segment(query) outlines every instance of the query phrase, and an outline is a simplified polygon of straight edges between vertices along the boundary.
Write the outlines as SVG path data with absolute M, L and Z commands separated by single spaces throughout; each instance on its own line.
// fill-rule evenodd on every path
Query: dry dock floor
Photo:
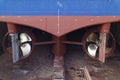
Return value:
M 35 48 L 34 52 L 31 57 L 30 57 L 24 61 L 19 62 L 16 64 L 12 64 L 12 62 L 11 58 L 6 55 L 7 54 L 0 55 L 0 80 L 51 80 L 52 72 L 53 68 L 52 66 L 54 57 L 53 56 L 51 53 L 51 48 L 48 46 L 39 46 Z M 87 57 L 86 58 L 83 52 L 80 47 L 81 46 L 68 46 L 67 52 L 64 57 L 65 66 L 66 80 L 81 80 L 80 77 L 80 75 L 78 73 L 80 68 L 84 67 L 85 66 L 87 67 L 92 78 L 92 80 L 120 80 L 120 53 L 117 49 L 114 53 L 115 53 L 112 57 L 108 58 L 105 64 L 102 64 Z

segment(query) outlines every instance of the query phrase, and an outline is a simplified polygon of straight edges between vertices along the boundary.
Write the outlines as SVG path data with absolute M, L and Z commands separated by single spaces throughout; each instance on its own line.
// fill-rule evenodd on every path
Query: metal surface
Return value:
M 53 45 L 53 52 L 55 55 L 56 56 L 63 56 L 65 53 L 66 52 L 66 48 L 65 44 L 62 43 L 62 41 L 66 40 L 66 36 L 58 37 L 53 36 L 53 40 L 57 42 Z
M 111 32 L 107 33 L 107 39 L 103 38 L 103 36 L 101 36 L 100 40 L 99 38 L 100 35 L 99 28 L 98 29 L 94 28 L 95 29 L 89 29 L 89 31 L 86 31 L 86 32 L 83 37 L 82 40 L 83 46 L 82 47 L 84 52 L 87 53 L 88 56 L 94 59 L 99 60 L 99 55 L 100 57 L 102 62 L 104 62 L 104 58 L 106 58 L 112 55 L 112 54 L 115 49 L 115 39 Z M 97 52 L 96 54 L 98 55 L 94 56 L 91 56 L 88 51 L 89 50 L 87 50 L 89 46 L 87 46 L 88 44 L 87 42 L 91 43 L 90 44 L 94 44 L 99 47 L 102 47 L 99 49 L 98 47 Z M 99 33 L 99 35 L 96 40 L 96 37 L 94 41 L 94 37 L 92 37 L 92 42 L 90 38 L 88 41 L 88 38 L 91 34 L 96 33 L 96 31 L 98 35 Z M 103 45 L 102 41 L 101 40 L 107 40 L 105 42 L 107 43 Z M 105 52 L 101 52 L 104 51 L 104 49 L 103 51 L 104 46 L 105 46 L 106 50 L 105 48 Z M 110 47 L 110 49 L 108 52 L 107 49 L 108 48 Z M 110 45 L 109 47 L 107 46 L 109 43 Z M 97 43 L 96 41 L 97 39 Z M 106 49 L 106 45 L 107 47 Z M 102 55 L 103 54 L 105 55 Z
M 59 11 L 59 15 L 68 16 L 81 16 L 85 15 L 86 17 L 86 15 L 93 16 L 97 15 L 104 16 L 109 15 L 111 16 L 116 15 L 120 15 L 120 4 L 119 6 L 120 1 L 118 0 L 55 0 L 57 1 L 53 0 L 35 0 L 37 1 L 31 0 L 20 0 L 22 1 L 14 0 L 0 0 L 0 15 L 27 15 L 28 17 L 28 15 L 32 16 L 30 15 L 39 16 L 57 16 Z
M 104 63 L 105 61 L 105 55 L 106 43 L 106 33 L 101 33 L 100 36 L 101 44 L 100 42 L 99 49 L 99 60 Z
M 18 38 L 19 39 L 15 39 L 17 40 L 12 43 L 14 44 L 18 44 L 18 45 L 19 51 L 18 49 L 19 56 L 19 60 L 22 60 L 28 58 L 30 56 L 34 49 L 34 44 L 36 40 L 35 41 L 35 37 L 33 33 L 32 34 L 29 30 L 27 31 L 18 31 L 19 34 L 17 34 Z M 11 57 L 14 56 L 13 53 L 12 49 L 13 47 L 11 43 L 12 39 L 10 39 L 10 34 L 14 34 L 16 33 L 8 32 L 7 32 L 3 38 L 2 47 L 3 45 L 4 52 L 11 56 Z M 27 34 L 23 36 L 22 34 L 22 36 L 20 35 L 22 33 L 23 34 Z M 16 46 L 15 48 L 17 48 Z
M 15 24 L 27 25 L 28 26 L 39 29 L 54 35 L 59 37 L 75 30 L 86 27 L 94 25 L 106 23 L 111 22 L 115 22 L 120 21 L 120 16 L 59 16 L 59 18 L 56 16 L 0 16 L 0 22 L 7 22 Z M 59 22 L 59 26 L 58 24 Z
M 35 46 L 40 45 L 44 45 L 53 44 L 57 43 L 54 41 L 46 41 L 42 42 L 37 42 L 32 45 L 37 45 Z
M 11 23 L 7 23 L 8 32 L 11 33 L 16 33 L 17 31 L 16 25 Z
M 66 44 L 77 45 L 83 45 L 83 43 L 81 42 L 69 41 L 62 41 L 62 43 Z
M 106 42 L 107 38 L 107 34 L 109 33 L 111 23 L 105 23 L 107 24 L 103 24 L 101 27 L 100 32 L 100 40 L 101 42 L 99 46 L 99 60 L 104 63 L 105 61 L 105 55 L 107 40 Z
M 18 61 L 19 61 L 20 58 L 19 51 L 20 53 L 19 48 L 18 39 L 18 35 L 17 31 L 16 26 L 15 24 L 7 23 L 8 33 L 8 34 L 4 36 L 6 36 L 10 35 L 11 41 L 11 51 L 12 49 L 11 53 L 12 51 L 12 55 L 13 63 L 14 63 Z M 3 46 L 4 50 L 6 50 L 8 48 L 5 49 L 5 46 Z M 4 42 L 6 41 L 2 41 Z M 9 35 L 9 33 L 10 33 L 10 34 Z M 7 41 L 7 43 L 8 43 L 8 42 Z M 5 43 L 3 43 L 3 44 L 4 44 Z M 8 52 L 8 51 L 7 50 L 7 52 Z
M 12 53 L 13 63 L 17 62 L 17 60 L 18 62 L 20 58 L 19 53 L 19 45 L 17 41 L 18 39 L 18 34 L 17 33 L 15 34 L 10 34 L 11 38 L 12 48 Z
M 92 44 L 89 44 L 87 49 L 89 54 L 93 57 L 96 57 L 96 54 L 99 46 L 96 44 L 90 43 Z
M 19 0 L 0 0 L 0 22 L 7 22 L 8 33 L 13 33 L 11 34 L 10 34 L 12 42 L 12 51 L 13 63 L 17 62 L 20 58 L 19 54 L 20 52 L 19 47 L 24 46 L 26 45 L 22 45 L 18 44 L 18 36 L 17 32 L 18 26 L 14 25 L 17 24 L 24 25 L 41 30 L 49 33 L 53 35 L 53 41 L 49 41 L 34 43 L 32 41 L 32 43 L 31 47 L 29 44 L 29 48 L 27 52 L 27 47 L 23 49 L 26 51 L 26 53 L 31 52 L 32 52 L 32 48 L 36 45 L 54 44 L 53 45 L 52 49 L 55 56 L 53 67 L 53 73 L 52 80 L 65 80 L 65 76 L 64 65 L 63 56 L 66 51 L 66 47 L 65 44 L 82 45 L 87 54 L 88 53 L 86 50 L 86 42 L 85 42 L 90 32 L 88 32 L 86 36 L 86 33 L 84 38 L 83 36 L 83 41 L 81 42 L 66 41 L 66 34 L 79 29 L 94 25 L 103 24 L 99 32 L 100 32 L 100 40 L 101 42 L 99 46 L 99 57 L 98 57 L 94 59 L 98 59 L 102 62 L 105 62 L 105 58 L 109 56 L 113 51 L 115 47 L 115 41 L 113 36 L 112 35 L 113 40 L 113 44 L 112 49 L 107 55 L 105 52 L 107 41 L 106 42 L 107 35 L 109 32 L 110 27 L 110 23 L 120 21 L 120 4 L 119 6 L 120 1 L 118 0 L 92 0 L 48 0 L 50 1 L 44 0 L 35 0 L 37 1 L 32 0 L 26 1 L 28 0 L 17 1 Z M 89 73 L 86 67 L 85 67 L 84 71 L 86 79 L 87 80 L 91 80 Z M 98 48 L 98 45 L 94 46 L 96 47 L 97 46 Z M 23 50 L 22 47 L 21 50 Z M 109 24 L 104 24 L 107 23 Z M 26 40 L 25 43 L 27 42 Z M 90 48 L 92 47 L 87 47 Z M 25 55 L 27 54 L 22 54 Z
M 110 29 L 111 23 L 105 23 L 104 25 L 103 23 L 100 29 L 100 32 L 103 33 L 109 33 Z
M 30 35 L 24 32 L 22 33 L 21 33 L 17 36 L 19 36 L 19 41 L 18 39 L 19 43 L 19 47 L 21 51 L 23 57 L 29 56 L 32 50 L 32 44 L 31 46 L 32 40 L 31 36 L 28 36 Z

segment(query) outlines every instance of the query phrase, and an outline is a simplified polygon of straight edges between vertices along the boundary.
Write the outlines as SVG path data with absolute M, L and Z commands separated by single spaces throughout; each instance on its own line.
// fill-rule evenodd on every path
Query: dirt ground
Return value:
M 51 80 L 53 67 L 52 66 L 54 57 L 51 53 L 51 48 L 48 46 L 39 46 L 34 50 L 34 54 L 30 57 L 24 61 L 19 62 L 16 64 L 12 64 L 12 59 L 5 54 L 4 54 L 0 56 L 0 80 Z M 78 73 L 80 68 L 84 67 L 85 66 L 87 67 L 89 71 L 92 78 L 92 80 L 120 80 L 120 62 L 120 53 L 116 50 L 114 53 L 116 54 L 109 58 L 108 58 L 105 64 L 102 64 L 96 61 L 90 59 L 86 57 L 85 56 L 80 48 L 80 46 L 69 46 L 67 50 L 67 52 L 64 57 L 65 66 L 66 80 L 80 80 L 80 75 Z

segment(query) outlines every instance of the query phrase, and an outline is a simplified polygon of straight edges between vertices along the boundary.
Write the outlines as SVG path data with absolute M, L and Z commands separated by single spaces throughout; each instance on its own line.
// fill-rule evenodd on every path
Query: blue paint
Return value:
M 30 16 L 57 16 L 58 14 L 58 9 L 60 10 L 59 14 L 63 16 L 107 16 L 105 15 L 110 16 L 116 15 L 116 16 L 120 15 L 120 0 L 0 0 L 0 15 L 18 15 L 27 16 L 25 15 Z

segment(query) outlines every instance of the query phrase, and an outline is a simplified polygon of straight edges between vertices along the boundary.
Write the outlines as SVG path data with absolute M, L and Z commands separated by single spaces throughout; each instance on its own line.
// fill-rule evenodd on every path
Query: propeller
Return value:
M 95 57 L 97 56 L 97 52 L 99 47 L 99 34 L 97 33 L 92 33 L 88 36 L 87 41 L 87 50 L 90 56 Z
M 99 57 L 99 46 L 101 42 L 100 38 L 100 34 L 98 30 L 90 30 L 84 34 L 82 41 L 84 44 L 82 47 L 86 54 L 90 57 L 94 59 L 98 59 Z M 105 56 L 106 58 L 112 55 L 112 54 L 115 49 L 115 39 L 112 33 L 108 33 L 106 36 L 106 41 Z
M 20 33 L 19 37 L 20 39 L 20 45 L 21 43 L 20 47 L 21 51 L 23 57 L 25 57 L 29 55 L 30 55 L 32 49 L 32 45 L 30 44 L 32 41 L 31 37 L 26 33 Z

